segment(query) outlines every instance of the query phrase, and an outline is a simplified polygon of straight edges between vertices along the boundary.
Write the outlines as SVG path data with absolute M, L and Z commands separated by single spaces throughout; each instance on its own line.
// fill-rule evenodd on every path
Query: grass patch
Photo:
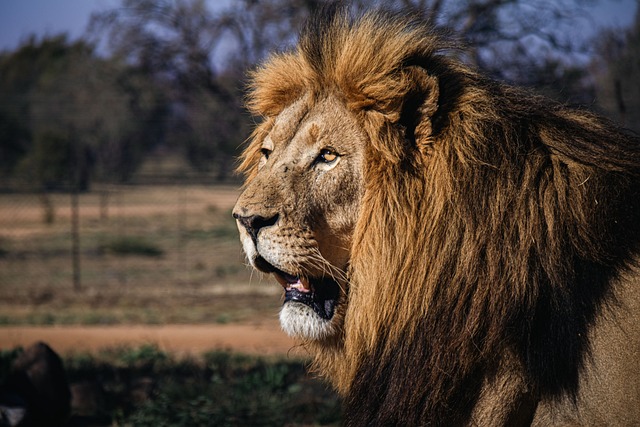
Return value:
M 163 255 L 163 250 L 158 246 L 141 237 L 131 236 L 126 236 L 117 238 L 110 241 L 103 245 L 100 249 L 108 253 L 125 256 L 128 255 L 135 255 L 153 257 L 158 257 Z
M 136 293 L 125 295 L 116 289 L 94 294 L 89 292 L 73 293 L 73 291 L 54 293 L 52 300 L 44 302 L 35 295 L 13 295 L 10 300 L 0 302 L 0 325 L 107 325 L 130 324 L 147 325 L 170 324 L 224 324 L 242 322 L 262 321 L 277 314 L 281 306 L 279 290 L 273 284 L 274 294 L 250 294 L 252 288 L 248 287 L 247 294 L 240 295 L 219 293 L 207 294 L 197 289 L 191 290 L 185 286 L 180 292 L 163 294 L 152 289 L 148 294 Z M 223 287 L 219 292 L 227 292 Z
M 233 223 L 227 223 L 223 224 L 207 229 L 199 229 L 186 231 L 183 236 L 188 239 L 199 240 L 204 240 L 206 241 L 214 239 L 234 241 L 239 238 L 237 226 Z
M 323 383 L 308 374 L 304 361 L 287 358 L 261 357 L 218 351 L 204 354 L 199 360 L 185 358 L 177 359 L 153 346 L 114 349 L 94 354 L 82 353 L 65 357 L 64 362 L 69 384 L 77 390 L 86 390 L 82 400 L 84 406 L 76 406 L 72 410 L 76 419 L 82 414 L 83 420 L 100 419 L 106 425 L 165 426 L 185 425 L 212 426 L 340 425 L 341 407 L 338 397 Z M 20 349 L 0 351 L 0 374 L 5 375 L 11 362 L 19 354 Z
M 103 350 L 100 354 L 101 358 L 113 366 L 126 368 L 127 367 L 142 369 L 160 369 L 163 363 L 170 361 L 170 356 L 166 353 L 162 351 L 155 345 L 150 344 L 146 344 L 139 347 L 126 347 L 126 346 Z
M 309 377 L 302 362 L 283 359 L 270 359 L 220 352 L 206 354 L 203 370 L 208 380 L 201 382 L 194 378 L 188 380 L 169 378 L 153 398 L 134 411 L 126 421 L 137 426 L 176 425 L 233 426 L 239 425 L 272 426 L 299 424 L 316 425 L 337 424 L 340 420 L 340 407 L 337 397 L 328 391 L 325 385 Z
M 0 259 L 7 257 L 8 258 L 10 254 L 10 250 L 9 248 L 11 244 L 11 240 L 1 237 L 0 238 Z
M 234 222 L 233 224 L 226 224 L 222 226 L 217 227 L 212 230 L 213 237 L 219 239 L 227 239 L 231 240 L 235 239 L 239 239 L 238 235 L 239 236 L 237 227 Z
M 56 210 L 55 224 L 42 224 L 40 199 L 31 194 L 0 194 L 0 217 L 8 233 L 0 236 L 0 324 L 10 325 L 23 324 L 46 325 L 69 324 L 107 325 L 111 324 L 220 323 L 255 320 L 274 315 L 281 306 L 280 294 L 272 283 L 247 267 L 231 211 L 237 197 L 237 190 L 228 187 L 174 186 L 109 186 L 108 209 L 102 210 L 102 191 L 84 193 L 79 196 L 80 229 L 79 264 L 72 256 L 73 243 L 68 194 L 51 194 Z M 74 277 L 80 277 L 80 292 L 74 288 Z M 273 294 L 266 295 L 263 290 L 274 288 Z

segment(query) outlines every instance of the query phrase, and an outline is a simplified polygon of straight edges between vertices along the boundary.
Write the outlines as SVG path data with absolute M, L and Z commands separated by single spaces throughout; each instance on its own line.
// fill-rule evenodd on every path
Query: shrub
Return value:
M 70 425 L 80 425 L 91 417 L 103 420 L 102 425 L 164 426 L 270 426 L 293 425 L 339 425 L 341 416 L 340 401 L 323 383 L 310 377 L 306 370 L 304 361 L 285 358 L 251 356 L 220 351 L 206 353 L 200 361 L 189 359 L 176 359 L 151 344 L 138 347 L 122 347 L 94 354 L 80 353 L 68 356 L 64 363 L 70 385 L 84 385 L 84 390 L 92 390 L 83 400 L 87 406 L 73 408 Z M 23 349 L 0 350 L 0 379 L 5 377 L 12 362 Z
M 137 255 L 155 257 L 163 255 L 163 250 L 156 245 L 153 244 L 140 237 L 124 236 L 113 240 L 103 245 L 100 249 L 106 252 L 118 255 Z

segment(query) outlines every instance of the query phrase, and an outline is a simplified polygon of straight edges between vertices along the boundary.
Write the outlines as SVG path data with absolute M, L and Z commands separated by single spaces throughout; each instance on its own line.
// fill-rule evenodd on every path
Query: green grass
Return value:
M 183 235 L 186 239 L 212 241 L 213 239 L 224 240 L 234 240 L 238 238 L 238 230 L 235 221 L 226 223 L 207 229 L 195 229 L 186 231 Z
M 154 257 L 162 256 L 164 252 L 161 248 L 142 237 L 134 236 L 124 236 L 112 240 L 99 247 L 99 249 L 116 255 L 136 255 Z
M 341 407 L 338 397 L 322 382 L 310 376 L 303 361 L 289 358 L 261 357 L 217 351 L 204 354 L 200 359 L 187 358 L 177 359 L 148 344 L 137 348 L 117 348 L 100 352 L 94 355 L 86 353 L 67 356 L 64 360 L 68 380 L 72 387 L 82 385 L 93 391 L 84 405 L 73 408 L 76 419 L 82 414 L 84 421 L 99 419 L 113 426 L 233 426 L 340 425 Z M 6 375 L 10 362 L 20 353 L 20 349 L 0 351 L 0 375 Z
M 282 302 L 278 295 L 251 295 L 238 297 L 233 295 L 218 295 L 208 298 L 199 298 L 186 294 L 177 294 L 172 297 L 160 298 L 152 296 L 140 296 L 134 295 L 112 300 L 106 294 L 94 297 L 83 295 L 66 299 L 56 296 L 54 301 L 36 305 L 24 301 L 16 305 L 0 305 L 0 326 L 27 325 L 104 325 L 137 324 L 155 325 L 162 324 L 227 324 L 239 322 L 258 321 L 265 318 L 272 318 L 278 311 Z M 95 301 L 101 296 L 105 297 L 103 301 Z

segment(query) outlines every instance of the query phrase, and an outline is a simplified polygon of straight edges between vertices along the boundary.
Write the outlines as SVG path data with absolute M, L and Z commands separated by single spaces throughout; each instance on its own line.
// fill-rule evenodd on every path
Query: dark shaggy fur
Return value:
M 468 422 L 486 381 L 496 374 L 506 354 L 514 354 L 530 393 L 538 398 L 574 393 L 589 350 L 588 332 L 605 305 L 613 303 L 612 281 L 631 264 L 638 251 L 640 236 L 640 142 L 608 121 L 585 111 L 573 110 L 525 91 L 500 84 L 441 54 L 444 43 L 427 25 L 404 16 L 372 12 L 353 21 L 340 8 L 310 23 L 295 52 L 274 57 L 255 73 L 251 104 L 253 111 L 268 118 L 308 91 L 317 99 L 330 92 L 342 99 L 360 121 L 371 142 L 366 148 L 365 193 L 352 248 L 349 300 L 344 328 L 344 341 L 337 349 L 318 342 L 316 364 L 345 395 L 347 425 L 456 425 Z M 252 148 L 245 157 L 244 169 L 253 166 Z

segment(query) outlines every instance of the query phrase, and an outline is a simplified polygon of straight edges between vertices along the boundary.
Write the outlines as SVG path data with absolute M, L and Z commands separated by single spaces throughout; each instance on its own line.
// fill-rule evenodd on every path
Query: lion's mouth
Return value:
M 314 278 L 309 278 L 302 276 L 289 274 L 275 267 L 267 262 L 262 258 L 259 266 L 262 271 L 273 274 L 279 284 L 284 287 L 285 295 L 284 304 L 291 302 L 304 304 L 311 308 L 318 316 L 326 320 L 330 320 L 333 317 L 339 296 L 339 285 L 336 281 L 328 277 Z

